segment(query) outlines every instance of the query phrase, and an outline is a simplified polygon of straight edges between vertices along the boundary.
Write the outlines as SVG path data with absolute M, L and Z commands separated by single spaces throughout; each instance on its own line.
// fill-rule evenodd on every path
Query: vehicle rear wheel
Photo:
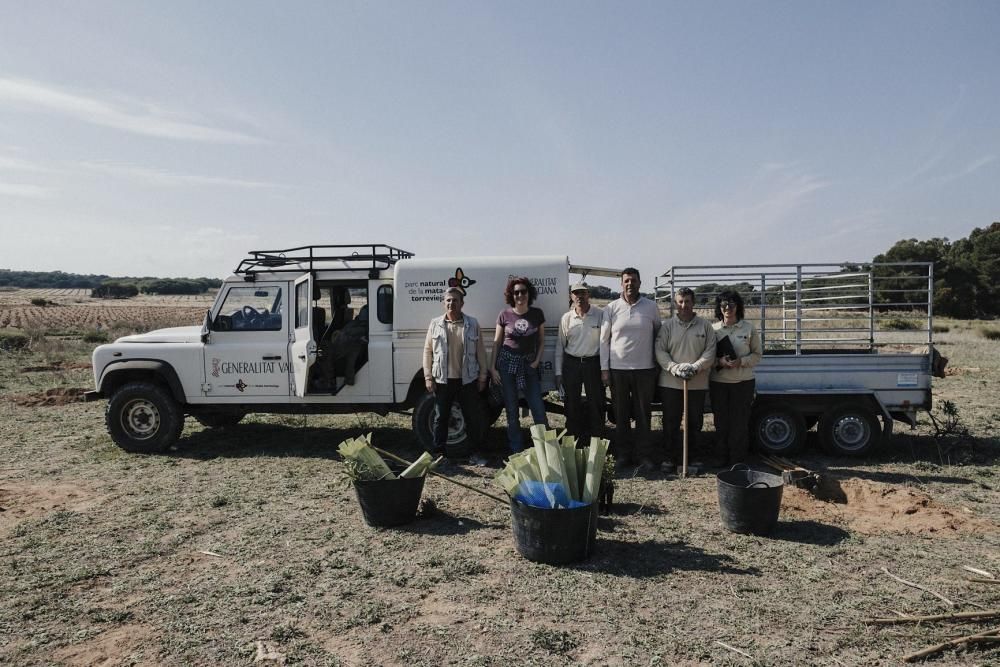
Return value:
M 755 408 L 751 422 L 751 439 L 757 450 L 768 454 L 789 455 L 800 451 L 805 441 L 806 429 L 805 421 L 800 412 L 790 405 L 777 403 L 766 403 Z
M 882 437 L 882 427 L 874 411 L 864 403 L 851 403 L 838 404 L 822 415 L 819 425 L 819 431 L 823 448 L 830 453 L 838 455 L 859 456 L 866 454 L 872 450 Z
M 109 400 L 106 412 L 106 424 L 113 441 L 124 450 L 136 453 L 157 453 L 166 451 L 178 439 L 183 428 L 183 415 L 178 404 L 164 387 L 150 382 L 131 382 L 120 387 Z
M 236 425 L 245 417 L 245 413 L 213 412 L 206 412 L 192 415 L 197 421 L 207 428 L 214 429 L 221 429 L 230 428 Z
M 495 382 L 489 377 L 487 388 L 485 393 L 486 413 L 486 426 L 487 428 L 495 424 L 505 410 L 504 400 L 500 384 Z
M 412 421 L 412 428 L 421 446 L 427 451 L 433 451 L 434 447 L 433 431 L 436 408 L 434 397 L 431 393 L 426 393 L 419 398 L 413 410 Z M 453 404 L 449 421 L 448 439 L 445 448 L 445 456 L 453 458 L 463 458 L 472 453 L 472 441 L 467 431 L 467 422 L 460 406 L 457 402 Z

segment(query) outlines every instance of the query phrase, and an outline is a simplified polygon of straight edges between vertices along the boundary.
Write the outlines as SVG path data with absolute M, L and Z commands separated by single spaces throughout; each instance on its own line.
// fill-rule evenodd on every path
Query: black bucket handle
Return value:
M 771 488 L 769 484 L 767 482 L 763 481 L 757 481 L 748 485 L 744 488 L 754 488 L 758 486 L 759 485 L 763 485 L 762 488 Z
M 749 472 L 751 469 L 749 465 L 744 463 L 737 463 L 730 468 L 730 472 L 741 470 L 740 471 L 744 470 Z

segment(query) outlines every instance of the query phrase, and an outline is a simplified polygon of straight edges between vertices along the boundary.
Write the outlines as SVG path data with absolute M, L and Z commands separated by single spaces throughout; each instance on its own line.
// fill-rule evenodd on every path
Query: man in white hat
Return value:
M 589 444 L 590 437 L 603 437 L 605 392 L 601 376 L 600 354 L 601 328 L 604 322 L 604 310 L 590 304 L 590 288 L 585 282 L 578 282 L 571 287 L 573 307 L 562 316 L 558 327 L 555 360 L 556 384 L 564 389 L 567 430 L 583 445 Z M 587 401 L 582 400 L 581 390 L 585 390 Z

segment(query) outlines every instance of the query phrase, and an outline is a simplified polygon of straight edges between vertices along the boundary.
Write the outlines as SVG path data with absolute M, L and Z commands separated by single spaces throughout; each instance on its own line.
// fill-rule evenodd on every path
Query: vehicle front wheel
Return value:
M 882 428 L 874 411 L 869 407 L 861 403 L 847 403 L 834 406 L 823 415 L 819 423 L 819 431 L 822 444 L 829 453 L 837 455 L 858 456 L 864 455 L 873 449 L 882 437 Z
M 805 421 L 800 412 L 790 405 L 775 403 L 766 403 L 755 408 L 751 422 L 751 440 L 755 445 L 757 450 L 765 453 L 785 456 L 798 452 L 803 446 L 807 431 Z
M 425 393 L 418 400 L 413 410 L 412 421 L 412 427 L 419 443 L 427 451 L 434 451 L 434 440 L 433 433 L 436 408 L 434 397 L 431 393 Z M 457 401 L 452 407 L 449 423 L 448 438 L 444 452 L 447 457 L 460 458 L 468 456 L 472 451 L 472 441 L 467 431 L 467 421 Z
M 137 453 L 157 453 L 165 451 L 178 439 L 183 427 L 183 415 L 178 404 L 164 387 L 148 382 L 131 382 L 120 387 L 109 400 L 106 412 L 106 424 L 113 441 L 125 451 Z

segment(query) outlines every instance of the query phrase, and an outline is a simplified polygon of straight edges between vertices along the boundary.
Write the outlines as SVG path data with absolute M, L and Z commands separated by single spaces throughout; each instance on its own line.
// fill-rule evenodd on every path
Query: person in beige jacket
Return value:
M 749 451 L 749 419 L 755 391 L 754 367 L 761 361 L 762 349 L 759 333 L 753 325 L 744 319 L 744 302 L 739 293 L 734 291 L 723 291 L 716 298 L 715 314 L 718 321 L 713 325 L 718 341 L 727 337 L 733 348 L 733 354 L 717 357 L 710 376 L 710 394 L 716 430 L 716 455 L 720 464 L 726 466 L 745 461 Z
M 683 390 L 685 380 L 688 384 L 688 405 L 687 428 L 690 452 L 693 462 L 689 464 L 689 472 L 697 473 L 704 465 L 700 460 L 704 455 L 698 448 L 698 435 L 702 429 L 705 398 L 707 393 L 709 373 L 715 360 L 715 333 L 711 323 L 694 313 L 694 292 L 689 288 L 680 288 L 675 295 L 675 315 L 663 322 L 655 342 L 655 356 L 661 370 L 658 382 L 663 412 L 663 442 L 665 459 L 662 465 L 663 472 L 673 472 L 681 462 L 682 454 L 681 420 L 684 412 Z M 642 462 L 652 465 L 653 461 Z

